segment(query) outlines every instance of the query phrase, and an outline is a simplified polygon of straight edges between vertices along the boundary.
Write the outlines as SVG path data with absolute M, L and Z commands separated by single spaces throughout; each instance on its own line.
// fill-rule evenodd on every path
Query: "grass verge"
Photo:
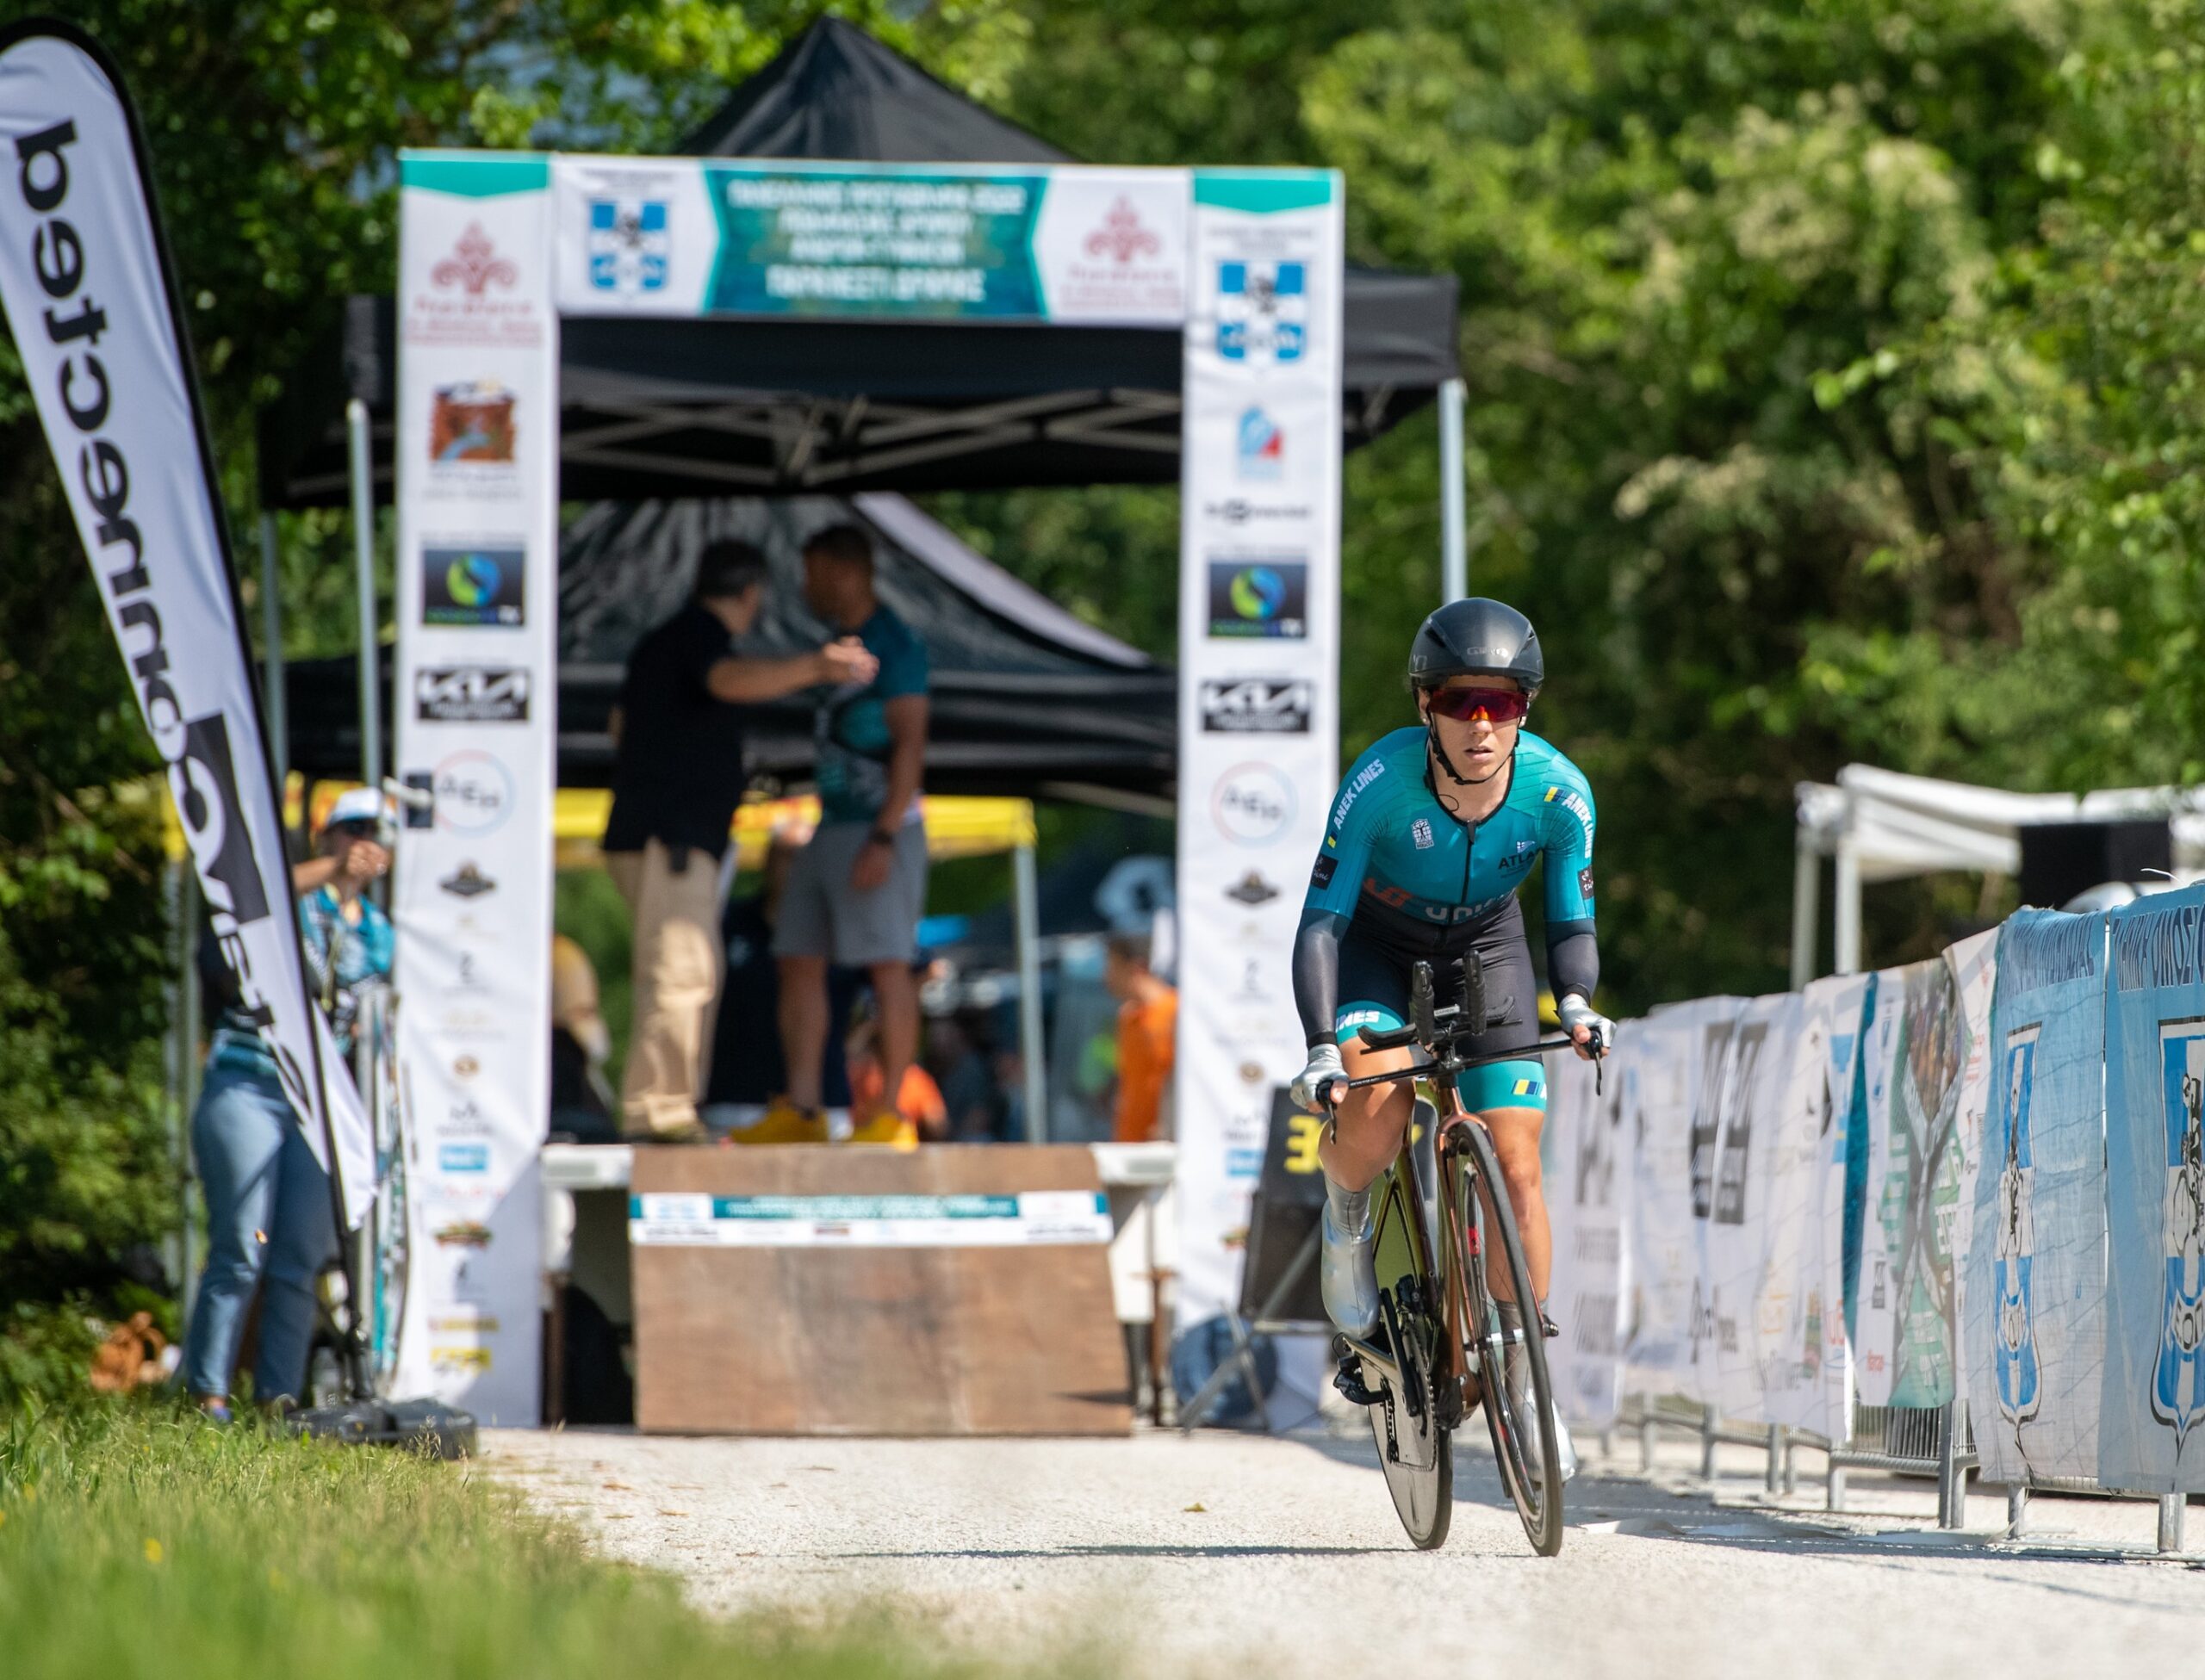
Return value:
M 60 1417 L 19 1415 L 0 1429 L 0 1671 L 13 1680 L 668 1680 L 770 1674 L 777 1680 L 859 1680 L 883 1675 L 968 1675 L 862 1632 L 846 1642 L 759 1621 L 717 1622 L 685 1606 L 670 1579 L 587 1556 L 575 1534 L 525 1510 L 514 1492 L 474 1472 L 401 1454 L 288 1441 L 249 1427 L 220 1431 L 188 1418 L 121 1407 Z

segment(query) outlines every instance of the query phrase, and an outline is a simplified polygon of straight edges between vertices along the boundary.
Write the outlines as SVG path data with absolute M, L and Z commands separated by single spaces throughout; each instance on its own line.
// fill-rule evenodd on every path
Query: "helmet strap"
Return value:
M 1425 719 L 1428 747 L 1431 758 L 1436 760 L 1453 783 L 1461 787 L 1481 786 L 1508 770 L 1509 765 L 1506 762 L 1486 778 L 1472 778 L 1463 776 L 1454 765 L 1441 740 L 1433 721 L 1428 714 Z

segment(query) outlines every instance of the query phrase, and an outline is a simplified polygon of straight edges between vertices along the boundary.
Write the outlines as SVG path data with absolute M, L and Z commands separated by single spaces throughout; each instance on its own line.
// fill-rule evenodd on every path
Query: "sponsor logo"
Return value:
M 1309 505 L 1253 502 L 1241 497 L 1203 504 L 1204 517 L 1235 526 L 1264 522 L 1301 522 L 1310 518 L 1313 510 Z
M 494 1240 L 493 1233 L 482 1221 L 469 1218 L 452 1218 L 436 1225 L 432 1233 L 434 1241 L 439 1247 L 487 1250 Z
M 1263 1151 L 1259 1149 L 1243 1147 L 1228 1148 L 1226 1156 L 1226 1175 L 1231 1178 L 1252 1179 L 1260 1177 Z
M 1217 265 L 1217 351 L 1223 359 L 1233 362 L 1299 363 L 1307 352 L 1307 266 L 1300 261 L 1256 262 L 1223 259 Z
M 1239 1065 L 1239 1075 L 1243 1082 L 1251 1085 L 1262 1084 L 1265 1076 L 1264 1070 L 1261 1063 L 1252 1061 L 1244 1061 Z
M 1560 785 L 1548 787 L 1544 797 L 1544 803 L 1558 803 L 1577 817 L 1583 833 L 1586 845 L 1589 848 L 1593 839 L 1594 821 L 1591 809 L 1585 798 L 1574 790 Z
M 1236 437 L 1236 475 L 1245 482 L 1275 482 L 1283 477 L 1284 464 L 1284 431 L 1260 406 L 1252 406 L 1242 412 L 1238 421 Z
M 439 1170 L 445 1173 L 479 1174 L 488 1172 L 489 1165 L 489 1151 L 487 1144 L 445 1144 L 439 1146 L 438 1162 Z
M 481 1064 L 478 1059 L 471 1054 L 463 1053 L 454 1059 L 452 1065 L 452 1070 L 455 1076 L 463 1081 L 472 1080 L 481 1073 Z
M 525 668 L 497 666 L 424 667 L 415 673 L 416 717 L 425 722 L 487 723 L 526 722 L 529 713 L 531 676 Z
M 2189 1430 L 2205 1410 L 2205 1021 L 2185 1020 L 2161 1023 L 2164 1191 L 2162 1203 L 2161 1322 L 2150 1398 L 2153 1416 L 2174 1433 L 2178 1460 Z
M 447 756 L 434 772 L 435 820 L 439 829 L 467 836 L 484 836 L 501 828 L 510 813 L 515 790 L 511 774 L 499 759 L 483 751 L 466 750 Z
M 1991 1123 L 2003 1132 L 2003 1163 L 1997 1188 L 1997 1223 L 1993 1245 L 1995 1338 L 1994 1361 L 1998 1407 L 2002 1415 L 2016 1425 L 2036 1416 L 2041 1404 L 2040 1371 L 2034 1319 L 2034 1158 L 2031 1127 L 2034 1064 L 2041 1024 L 2031 1024 L 2007 1035 L 2003 1100 Z M 1995 1160 L 1999 1153 L 1995 1131 L 1985 1154 Z
M 497 883 L 494 879 L 483 874 L 473 860 L 463 861 L 456 871 L 438 883 L 440 890 L 464 900 L 469 900 L 495 891 Z
M 663 290 L 668 283 L 672 249 L 668 204 L 663 201 L 618 198 L 590 201 L 587 248 L 590 283 L 593 288 L 630 295 Z
M 1106 214 L 1101 225 L 1085 239 L 1084 250 L 1090 257 L 1104 257 L 1121 269 L 1142 257 L 1156 257 L 1162 251 L 1162 239 L 1142 224 L 1137 210 L 1127 196 L 1121 195 Z
M 1342 790 L 1332 812 L 1332 827 L 1336 830 L 1342 825 L 1360 793 L 1383 773 L 1386 765 L 1382 759 L 1374 759 L 1356 773 L 1351 780 Z M 1328 836 L 1326 843 L 1328 847 L 1337 847 L 1337 833 Z
M 428 1323 L 432 1334 L 495 1334 L 500 1327 L 498 1317 L 481 1311 L 463 1311 L 430 1317 Z
M 489 989 L 480 975 L 477 958 L 473 952 L 463 951 L 457 952 L 456 963 L 457 986 L 459 990 L 480 993 L 487 992 Z
M 1431 821 L 1423 816 L 1413 820 L 1411 829 L 1413 844 L 1417 849 L 1432 849 L 1435 844 L 1435 835 Z
M 1307 679 L 1261 677 L 1204 680 L 1198 691 L 1204 733 L 1307 735 L 1314 701 L 1314 685 Z
M 1590 866 L 1580 869 L 1578 876 L 1578 884 L 1581 896 L 1588 905 L 1593 901 L 1595 895 L 1593 873 Z
M 1225 896 L 1233 901 L 1252 908 L 1280 896 L 1280 890 L 1270 883 L 1258 871 L 1251 869 L 1237 882 L 1225 890 Z
M 509 289 L 518 283 L 519 275 L 515 264 L 496 254 L 495 246 L 479 222 L 469 224 L 450 256 L 438 262 L 432 270 L 432 284 L 443 290 L 457 286 L 470 297 L 480 297 L 493 285 Z
M 422 554 L 422 621 L 425 626 L 520 628 L 525 623 L 525 549 L 517 544 L 489 547 L 425 546 Z
M 1214 786 L 1212 801 L 1213 819 L 1219 832 L 1230 841 L 1241 846 L 1264 846 L 1279 840 L 1291 823 L 1296 803 L 1293 786 L 1278 770 L 1264 763 L 1246 763 L 1226 771 Z
M 429 439 L 429 459 L 438 465 L 470 464 L 511 464 L 514 458 L 514 394 L 495 381 L 479 381 L 438 387 L 433 392 Z
M 488 1119 L 472 1098 L 465 1098 L 449 1105 L 444 1124 L 438 1128 L 440 1134 L 469 1137 L 488 1136 L 491 1129 Z
M 430 1359 L 432 1370 L 440 1373 L 486 1373 L 492 1368 L 493 1356 L 490 1348 L 472 1346 L 465 1347 L 432 1346 Z
M 1498 866 L 1502 872 L 1509 872 L 1525 869 L 1537 854 L 1535 850 L 1520 846 L 1517 851 L 1500 859 Z
M 479 220 L 468 226 L 449 255 L 435 263 L 428 271 L 428 286 L 407 298 L 403 329 L 407 342 L 422 344 L 532 347 L 543 342 L 543 316 L 536 300 L 508 296 L 520 282 L 519 265 L 500 254 Z
M 1320 890 L 1329 888 L 1334 878 L 1339 861 L 1336 856 L 1321 853 L 1315 861 L 1311 877 L 1313 888 Z
M 1265 559 L 1209 561 L 1208 574 L 1208 635 L 1214 639 L 1256 638 L 1302 640 L 1307 635 L 1307 562 L 1297 559 Z

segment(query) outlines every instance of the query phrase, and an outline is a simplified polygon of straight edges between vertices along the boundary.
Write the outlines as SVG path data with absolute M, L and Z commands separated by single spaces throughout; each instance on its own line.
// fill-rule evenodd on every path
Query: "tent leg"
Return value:
M 1038 921 L 1038 890 L 1034 848 L 1030 843 L 1021 843 L 1013 852 L 1016 941 L 1019 983 L 1019 1032 L 1027 1123 L 1026 1142 L 1038 1144 L 1048 1142 Z
M 1459 378 L 1444 381 L 1439 389 L 1440 474 L 1443 549 L 1443 603 L 1463 598 L 1468 594 L 1463 430 L 1465 386 Z
M 278 788 L 287 785 L 289 766 L 287 717 L 278 568 L 279 561 L 278 535 L 275 512 L 264 510 L 261 516 L 261 586 L 264 637 L 264 685 L 270 744 Z
M 346 407 L 360 640 L 357 666 L 361 711 L 362 782 L 369 789 L 379 788 L 382 760 L 380 736 L 379 675 L 379 626 L 376 618 L 374 569 L 374 517 L 369 411 L 364 402 L 356 398 L 349 401 Z
M 1836 846 L 1834 972 L 1845 975 L 1861 971 L 1861 884 L 1856 845 L 1850 832 L 1842 834 Z
M 1804 832 L 1800 834 L 1795 855 L 1795 872 L 1789 989 L 1801 991 L 1815 976 L 1821 855 Z

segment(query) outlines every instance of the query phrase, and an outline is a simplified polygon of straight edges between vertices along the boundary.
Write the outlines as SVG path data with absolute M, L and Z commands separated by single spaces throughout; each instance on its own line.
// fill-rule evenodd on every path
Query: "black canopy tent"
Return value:
M 670 607 L 667 565 L 714 531 L 760 522 L 790 537 L 797 515 L 773 516 L 763 499 L 856 497 L 866 518 L 903 543 L 902 575 L 939 608 L 924 628 L 936 650 L 936 703 L 929 783 L 941 791 L 1035 790 L 1157 797 L 1169 793 L 1176 759 L 1172 674 L 1100 658 L 1077 621 L 1026 591 L 1015 657 L 1001 643 L 960 641 L 954 620 L 997 621 L 1010 580 L 895 499 L 866 492 L 1177 481 L 1183 334 L 1171 329 L 968 323 L 568 319 L 561 329 L 561 491 L 565 502 L 601 501 L 570 523 L 562 551 L 562 604 L 616 596 L 630 566 L 653 579 L 649 600 Z M 817 22 L 687 139 L 687 154 L 891 162 L 1071 162 L 1069 156 L 959 95 L 850 24 Z M 396 359 L 392 299 L 351 298 L 337 334 L 260 416 L 261 496 L 265 511 L 343 505 L 348 493 L 346 404 L 366 406 L 374 499 L 389 501 Z M 1456 279 L 1350 268 L 1345 287 L 1345 447 L 1376 438 L 1456 378 Z M 603 723 L 628 646 L 646 625 L 630 615 L 619 634 L 562 628 L 560 778 L 576 786 L 603 782 L 611 758 Z M 349 658 L 302 665 L 285 685 L 291 763 L 320 774 L 355 774 L 361 752 L 355 662 Z M 793 714 L 761 735 L 761 769 L 800 773 L 810 754 Z

